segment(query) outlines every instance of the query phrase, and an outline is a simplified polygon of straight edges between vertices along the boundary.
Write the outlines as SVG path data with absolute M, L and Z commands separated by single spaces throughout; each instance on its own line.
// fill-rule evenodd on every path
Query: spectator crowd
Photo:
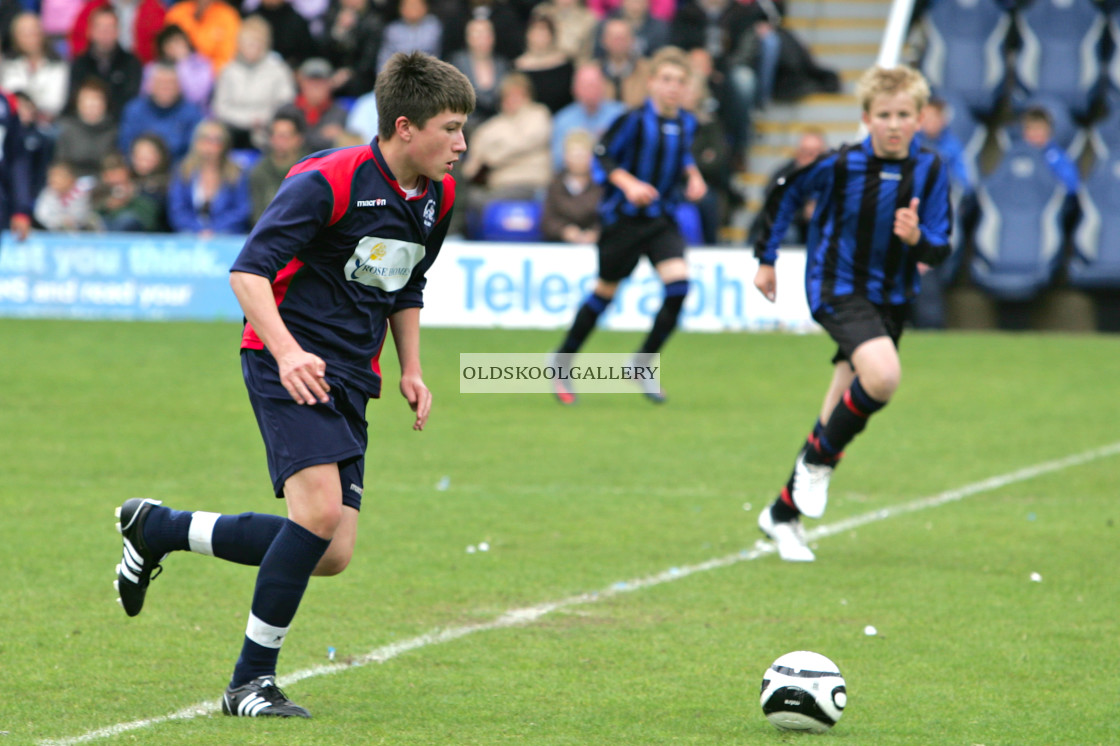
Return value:
M 248 232 L 293 163 L 311 151 L 370 142 L 378 126 L 373 86 L 378 70 L 394 52 L 421 49 L 448 61 L 465 73 L 477 90 L 478 106 L 468 125 L 470 150 L 457 176 L 465 194 L 457 228 L 470 237 L 478 211 L 493 199 L 526 198 L 545 204 L 548 239 L 585 242 L 595 238 L 597 186 L 588 177 L 594 144 L 618 114 L 645 101 L 649 59 L 658 49 L 673 44 L 687 51 L 695 72 L 689 105 L 700 115 L 706 134 L 698 139 L 697 156 L 716 189 L 703 211 L 709 231 L 722 222 L 728 201 L 727 173 L 745 159 L 752 113 L 777 94 L 775 56 L 781 44 L 781 5 L 765 0 L 279 0 L 0 0 L 0 85 L 16 126 L 5 131 L 5 152 L 15 147 L 18 156 L 4 166 L 7 216 L 27 212 L 36 228 L 65 231 L 175 231 L 205 235 Z

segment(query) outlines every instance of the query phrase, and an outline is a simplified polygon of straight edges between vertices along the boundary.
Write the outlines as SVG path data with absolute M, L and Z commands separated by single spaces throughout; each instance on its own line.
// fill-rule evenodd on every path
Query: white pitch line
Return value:
M 382 646 L 350 662 L 315 666 L 279 678 L 278 683 L 283 687 L 309 678 L 333 674 L 374 663 L 384 663 L 410 651 L 455 640 L 479 632 L 528 625 L 555 611 L 590 603 L 684 578 L 694 574 L 753 560 L 775 553 L 773 542 L 758 541 L 753 549 L 682 567 L 674 567 L 654 575 L 613 584 L 607 588 L 533 606 L 507 611 L 491 621 L 442 629 Z M 1120 454 L 1120 441 L 1078 454 L 1038 464 L 940 493 L 869 512 L 806 531 L 807 539 L 814 540 L 842 533 L 864 525 L 962 500 L 968 497 L 1101 459 Z M 214 700 L 192 705 L 167 715 L 113 725 L 68 738 L 41 740 L 39 746 L 75 746 L 168 722 L 213 714 L 219 711 L 221 702 Z

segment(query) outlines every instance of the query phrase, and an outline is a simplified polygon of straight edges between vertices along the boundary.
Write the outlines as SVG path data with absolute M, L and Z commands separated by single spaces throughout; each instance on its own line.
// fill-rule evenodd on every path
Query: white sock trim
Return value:
M 212 536 L 216 521 L 222 516 L 218 513 L 195 511 L 192 515 L 189 531 L 189 547 L 192 552 L 213 556 Z
M 291 627 L 278 627 L 269 625 L 250 612 L 245 634 L 247 638 L 264 647 L 275 649 L 280 649 L 287 634 Z

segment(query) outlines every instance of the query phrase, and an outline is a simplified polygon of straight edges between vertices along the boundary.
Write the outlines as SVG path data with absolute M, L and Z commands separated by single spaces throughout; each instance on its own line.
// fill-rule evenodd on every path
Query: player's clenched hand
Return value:
M 909 207 L 896 209 L 893 229 L 893 233 L 909 246 L 915 246 L 921 238 L 921 232 L 919 226 L 918 206 L 920 202 L 919 198 L 911 198 Z
M 705 182 L 698 172 L 690 172 L 686 185 L 684 195 L 686 200 L 694 202 L 698 202 L 706 195 L 708 190 Z
M 649 205 L 659 197 L 659 191 L 652 185 L 646 182 L 636 179 L 626 185 L 624 193 L 628 201 L 638 207 L 644 207 Z
M 400 390 L 412 410 L 417 415 L 413 425 L 414 430 L 421 431 L 426 423 L 430 412 L 432 400 L 432 394 L 422 380 L 419 375 L 402 375 L 400 383 Z
M 776 275 L 774 265 L 760 264 L 754 280 L 754 285 L 770 302 L 774 302 L 776 298 Z
M 297 404 L 313 405 L 318 402 L 326 403 L 329 399 L 328 393 L 331 389 L 325 379 L 325 363 L 319 356 L 300 350 L 277 358 L 281 382 Z

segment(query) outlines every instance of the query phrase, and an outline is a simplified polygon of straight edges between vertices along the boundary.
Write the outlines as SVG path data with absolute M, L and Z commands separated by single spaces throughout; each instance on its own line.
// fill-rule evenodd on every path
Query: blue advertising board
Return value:
M 239 320 L 242 314 L 229 285 L 228 270 L 244 243 L 244 236 L 202 238 L 168 234 L 111 233 L 99 234 L 33 232 L 25 242 L 18 242 L 6 231 L 0 241 L 0 316 L 156 320 L 173 319 Z

